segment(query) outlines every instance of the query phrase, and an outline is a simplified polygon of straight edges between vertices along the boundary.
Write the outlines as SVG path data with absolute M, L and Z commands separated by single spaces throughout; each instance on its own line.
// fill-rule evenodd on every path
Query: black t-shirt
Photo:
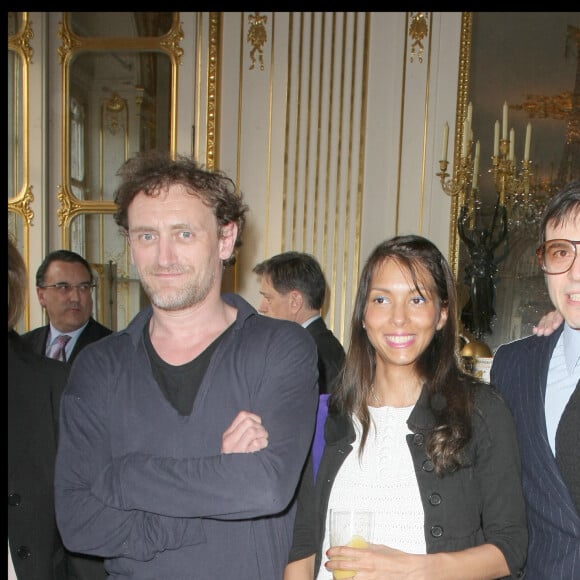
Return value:
M 151 342 L 148 323 L 143 329 L 146 348 L 151 362 L 153 374 L 164 395 L 180 415 L 187 416 L 191 413 L 196 396 L 214 351 L 233 325 L 229 327 L 210 344 L 205 350 L 192 360 L 182 365 L 172 365 L 165 362 L 157 353 Z

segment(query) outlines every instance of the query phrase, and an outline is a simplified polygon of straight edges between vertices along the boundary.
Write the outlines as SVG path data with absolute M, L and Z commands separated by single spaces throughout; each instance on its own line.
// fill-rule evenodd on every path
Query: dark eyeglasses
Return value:
M 545 242 L 536 250 L 539 266 L 547 274 L 552 275 L 564 273 L 571 269 L 577 254 L 577 246 L 580 242 L 566 239 L 553 239 Z
M 56 284 L 40 286 L 41 288 L 46 289 L 55 289 L 58 293 L 63 294 L 68 294 L 74 289 L 78 290 L 81 294 L 85 294 L 89 292 L 96 287 L 96 284 L 87 282 L 74 285 L 66 283 L 56 283 Z

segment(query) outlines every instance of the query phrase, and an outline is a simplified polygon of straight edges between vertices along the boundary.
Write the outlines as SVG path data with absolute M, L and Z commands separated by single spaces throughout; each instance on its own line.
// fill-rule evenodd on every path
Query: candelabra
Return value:
M 534 192 L 532 186 L 532 163 L 529 157 L 532 131 L 531 123 L 527 123 L 524 153 L 520 171 L 517 171 L 515 156 L 515 129 L 511 129 L 508 136 L 508 105 L 504 102 L 503 113 L 502 138 L 500 139 L 500 124 L 498 119 L 495 123 L 494 132 L 494 150 L 492 158 L 491 172 L 497 195 L 497 203 L 507 209 L 509 214 L 511 210 L 533 206 Z M 442 158 L 439 162 L 440 172 L 436 174 L 440 179 L 443 191 L 450 196 L 459 196 L 460 205 L 466 205 L 470 212 L 477 211 L 480 204 L 478 183 L 479 177 L 480 147 L 479 140 L 474 143 L 471 127 L 472 121 L 472 106 L 470 102 L 463 124 L 462 146 L 458 166 L 452 178 L 447 171 L 449 163 L 447 158 L 449 131 L 448 123 L 444 125 Z
M 461 154 L 453 177 L 447 171 L 449 163 L 447 157 L 449 130 L 448 122 L 444 125 L 442 156 L 438 175 L 443 191 L 448 195 L 458 197 L 460 210 L 457 226 L 459 235 L 469 253 L 470 260 L 465 269 L 465 282 L 469 290 L 469 299 L 461 314 L 463 325 L 480 341 L 484 335 L 491 333 L 491 325 L 495 315 L 495 279 L 498 264 L 504 256 L 497 256 L 496 252 L 507 236 L 508 230 L 537 216 L 532 185 L 532 163 L 529 157 L 531 140 L 531 124 L 527 123 L 523 162 L 518 171 L 515 155 L 515 129 L 511 129 L 508 136 L 508 107 L 506 101 L 503 108 L 502 138 L 500 140 L 500 121 L 495 121 L 493 151 L 490 173 L 497 194 L 490 224 L 483 224 L 482 201 L 479 190 L 480 141 L 474 141 L 471 127 L 473 110 L 470 102 L 463 124 Z

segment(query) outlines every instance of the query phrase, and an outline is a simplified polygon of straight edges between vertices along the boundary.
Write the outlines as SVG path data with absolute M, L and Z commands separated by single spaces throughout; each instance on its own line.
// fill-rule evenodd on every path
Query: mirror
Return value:
M 69 190 L 78 200 L 111 201 L 115 183 L 115 174 L 121 163 L 136 152 L 152 149 L 170 150 L 171 94 L 171 62 L 168 55 L 152 51 L 108 51 L 104 52 L 83 52 L 72 57 L 69 74 Z
M 125 238 L 120 234 L 113 218 L 115 208 L 113 193 L 116 187 L 116 172 L 124 161 L 138 153 L 152 149 L 176 151 L 176 100 L 178 66 L 183 52 L 178 43 L 183 37 L 177 12 L 65 12 L 59 31 L 62 42 L 59 52 L 63 65 L 63 180 L 57 195 L 60 205 L 58 212 L 63 234 L 63 245 L 83 255 L 92 264 L 99 281 L 95 298 L 96 318 L 112 329 L 123 328 L 147 302 L 131 266 Z
M 462 150 L 462 124 L 468 112 L 468 103 L 472 104 L 472 147 L 480 142 L 478 196 L 474 203 L 475 211 L 466 221 L 469 237 L 477 244 L 479 229 L 490 233 L 498 192 L 493 178 L 492 159 L 494 154 L 495 124 L 499 120 L 503 138 L 504 102 L 507 102 L 508 136 L 514 147 L 514 162 L 521 178 L 528 122 L 531 127 L 529 154 L 531 171 L 528 192 L 523 185 L 520 190 L 508 191 L 505 201 L 507 213 L 507 236 L 493 249 L 493 259 L 498 271 L 495 275 L 495 315 L 491 323 L 491 332 L 484 334 L 483 341 L 494 351 L 501 344 L 531 334 L 532 327 L 544 313 L 552 309 L 541 272 L 536 264 L 535 251 L 539 237 L 539 221 L 547 199 L 565 181 L 580 177 L 580 67 L 578 63 L 580 42 L 580 12 L 501 12 L 476 12 L 464 15 L 462 46 L 467 48 L 461 59 L 458 111 L 455 152 Z M 450 253 L 458 255 L 457 272 L 461 308 L 466 307 L 470 294 L 470 278 L 466 281 L 466 271 L 476 258 L 456 231 Z M 457 224 L 462 204 L 461 199 L 454 199 L 452 218 Z M 475 219 L 481 220 L 478 227 L 474 226 Z M 470 328 L 464 332 L 471 339 Z M 469 80 L 461 86 L 462 77 Z M 496 226 L 495 235 L 501 237 Z

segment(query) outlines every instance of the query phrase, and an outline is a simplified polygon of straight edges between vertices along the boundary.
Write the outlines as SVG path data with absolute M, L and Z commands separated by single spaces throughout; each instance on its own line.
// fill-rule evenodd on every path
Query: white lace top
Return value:
M 358 419 L 354 421 L 356 437 L 352 450 L 340 468 L 330 494 L 321 564 L 316 580 L 327 580 L 333 577 L 324 567 L 325 553 L 329 548 L 328 531 L 328 513 L 331 509 L 355 507 L 373 510 L 375 514 L 375 528 L 372 543 L 382 544 L 408 552 L 422 554 L 427 553 L 424 532 L 424 514 L 411 456 L 405 437 L 409 432 L 406 422 L 414 406 L 399 408 L 385 406 L 380 408 L 368 407 L 372 420 L 363 456 L 359 462 L 359 452 L 361 427 Z

